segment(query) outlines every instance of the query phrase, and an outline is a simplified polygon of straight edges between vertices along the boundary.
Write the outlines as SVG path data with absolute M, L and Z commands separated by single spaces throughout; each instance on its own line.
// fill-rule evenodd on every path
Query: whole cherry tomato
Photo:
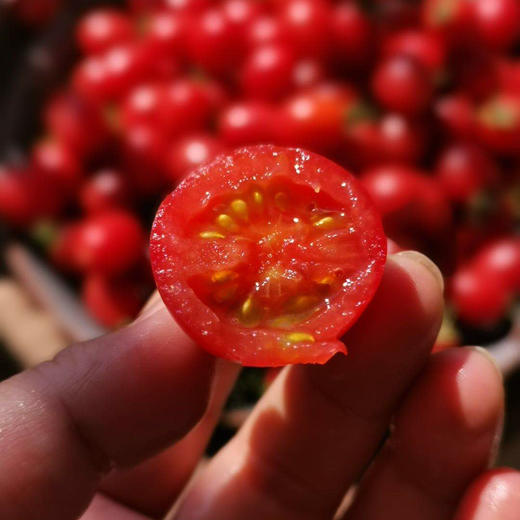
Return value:
M 491 157 L 483 150 L 474 144 L 456 143 L 442 151 L 437 160 L 435 174 L 446 194 L 455 203 L 467 203 L 480 192 L 496 183 L 498 176 L 498 171 Z
M 138 219 L 130 213 L 122 210 L 112 210 L 90 216 L 81 222 L 75 238 L 74 264 L 83 272 L 104 274 L 109 275 L 120 274 L 133 266 L 143 255 L 145 243 L 145 234 Z
M 221 111 L 217 124 L 217 129 L 218 135 L 222 142 L 230 147 L 248 144 L 255 144 L 272 142 L 275 137 L 275 108 L 270 104 L 259 101 L 245 101 L 231 104 Z
M 121 172 L 111 169 L 104 169 L 96 172 L 82 184 L 79 194 L 79 201 L 82 208 L 86 213 L 97 213 L 116 208 L 124 208 L 130 206 L 131 192 L 127 178 Z
M 343 145 L 345 137 L 345 120 L 349 107 L 357 100 L 356 93 L 346 85 L 324 84 L 296 94 L 288 98 L 281 106 L 278 116 L 280 121 L 276 129 L 278 133 L 278 141 L 285 144 L 307 147 L 312 150 L 327 152 L 333 152 Z
M 375 97 L 380 104 L 389 110 L 400 112 L 410 115 L 418 114 L 426 109 L 432 96 L 432 83 L 427 71 L 422 65 L 415 60 L 408 57 L 399 55 L 385 59 L 375 69 L 372 79 L 372 90 Z
M 246 59 L 241 72 L 241 84 L 244 95 L 248 98 L 252 98 L 268 100 L 275 100 L 280 98 L 289 92 L 293 83 L 292 75 L 295 64 L 295 60 L 292 51 L 284 45 L 263 45 L 255 49 L 252 52 Z
M 173 144 L 166 156 L 166 165 L 165 167 L 168 178 L 176 184 L 182 180 L 186 175 L 196 168 L 212 160 L 224 150 L 222 144 L 215 138 L 208 134 L 195 134 L 197 135 L 187 136 L 182 138 Z
M 465 322 L 471 325 L 485 327 L 492 326 L 505 316 L 510 302 L 510 293 L 506 288 L 505 284 L 501 283 L 496 279 L 491 280 L 475 267 L 466 267 L 458 270 L 451 281 L 450 290 L 450 298 L 458 317 Z
M 76 30 L 76 38 L 81 51 L 85 54 L 96 54 L 104 52 L 113 47 L 130 42 L 135 36 L 134 28 L 130 17 L 122 11 L 106 8 L 100 8 L 100 9 L 89 12 L 80 20 Z
M 86 307 L 92 315 L 103 325 L 110 328 L 121 326 L 130 322 L 138 313 L 145 301 L 147 295 L 147 291 L 138 280 L 134 280 L 122 278 L 108 278 L 104 276 L 96 274 L 88 274 L 85 279 L 82 288 L 82 299 Z

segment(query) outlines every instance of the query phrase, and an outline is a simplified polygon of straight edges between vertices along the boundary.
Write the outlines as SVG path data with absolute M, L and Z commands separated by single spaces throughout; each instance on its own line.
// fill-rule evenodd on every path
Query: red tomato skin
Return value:
M 323 57 L 329 48 L 330 38 L 330 27 L 331 15 L 328 4 L 321 0 L 285 0 L 279 4 L 280 9 L 279 14 L 282 25 L 297 55 L 304 56 Z
M 520 36 L 520 6 L 516 0 L 476 0 L 472 2 L 468 2 L 470 6 L 473 24 L 473 29 L 479 41 L 494 50 L 504 50 L 511 46 Z
M 249 366 L 280 366 L 293 363 L 324 363 L 337 352 L 346 352 L 344 344 L 338 339 L 355 321 L 373 295 L 382 276 L 386 254 L 386 241 L 380 221 L 369 199 L 353 178 L 338 166 L 324 158 L 298 149 L 286 149 L 268 145 L 240 149 L 192 173 L 164 200 L 157 213 L 152 229 L 150 245 L 152 268 L 158 289 L 167 307 L 184 330 L 210 353 Z M 294 344 L 290 349 L 261 347 L 274 342 L 279 345 L 280 330 L 265 328 L 247 329 L 220 320 L 213 310 L 200 300 L 187 282 L 182 267 L 187 215 L 195 208 L 203 208 L 212 197 L 238 189 L 244 183 L 250 182 L 250 173 L 255 170 L 255 182 L 268 181 L 278 176 L 302 186 L 313 186 L 344 204 L 352 205 L 351 195 L 356 194 L 356 214 L 365 219 L 363 226 L 364 240 L 373 267 L 370 271 L 373 283 L 360 287 L 356 295 L 359 305 L 353 313 L 349 306 L 347 293 L 340 292 L 336 296 L 338 305 L 331 305 L 316 318 L 311 318 L 306 324 L 320 340 L 312 345 Z M 301 165 L 294 169 L 293 164 Z
M 75 263 L 82 272 L 96 273 L 110 275 L 121 273 L 135 265 L 143 255 L 145 238 L 140 222 L 133 214 L 122 210 L 112 210 L 110 211 L 94 215 L 81 222 L 75 242 L 76 249 L 74 253 Z
M 295 64 L 294 56 L 291 51 L 287 47 L 279 45 L 266 45 L 253 50 L 246 60 L 243 66 L 241 82 L 243 92 L 246 98 L 253 99 L 275 100 L 280 98 L 291 90 L 292 82 L 292 70 Z
M 171 148 L 167 153 L 166 162 L 166 173 L 169 179 L 176 184 L 194 169 L 212 160 L 225 150 L 220 141 L 209 134 L 196 134 L 198 135 L 187 136 L 174 143 Z
M 240 36 L 240 31 L 227 16 L 223 9 L 212 8 L 193 18 L 188 29 L 187 47 L 189 57 L 206 71 L 219 75 L 226 74 L 233 70 L 241 59 L 245 48 L 245 43 Z
M 278 112 L 279 122 L 276 126 L 277 136 L 277 142 L 293 146 L 302 146 L 317 152 L 328 153 L 335 152 L 343 146 L 345 137 L 345 116 L 350 106 L 357 100 L 357 96 L 348 86 L 335 84 L 322 84 L 305 91 L 296 93 L 283 102 Z
M 278 44 L 286 45 L 290 42 L 286 33 L 285 33 L 280 20 L 276 17 L 268 15 L 262 15 L 257 18 L 252 20 L 246 35 L 246 44 L 249 49 L 254 49 L 263 45 Z
M 444 130 L 453 136 L 460 139 L 467 139 L 471 140 L 475 138 L 474 110 L 474 106 L 472 101 L 467 95 L 459 93 L 440 98 L 435 104 L 434 108 L 435 114 L 442 126 Z
M 22 227 L 30 224 L 36 216 L 33 201 L 30 177 L 24 172 L 13 168 L 0 165 L 0 218 L 8 222 L 12 225 Z
M 398 56 L 406 56 L 415 60 L 428 70 L 433 77 L 441 72 L 445 64 L 446 56 L 446 48 L 443 40 L 439 35 L 422 30 L 408 29 L 395 33 L 384 40 L 382 44 L 382 52 L 385 57 Z
M 104 8 L 106 9 L 97 9 L 88 13 L 80 20 L 76 30 L 76 37 L 80 50 L 85 54 L 97 54 L 106 51 L 112 47 L 126 43 L 132 40 L 134 36 L 134 31 L 132 23 L 130 19 L 124 12 L 113 9 Z
M 520 291 L 520 237 L 516 236 L 512 236 L 496 240 L 487 244 L 481 249 L 473 260 L 473 264 L 484 277 L 490 277 L 501 280 L 506 285 L 508 289 L 515 291 Z
M 145 20 L 145 27 L 144 44 L 152 61 L 157 61 L 158 57 L 165 57 L 171 59 L 184 59 L 186 52 L 186 33 L 185 28 L 187 24 L 187 18 L 175 12 L 164 10 L 158 10 L 151 13 Z
M 273 142 L 275 135 L 274 127 L 275 121 L 275 109 L 273 105 L 260 101 L 244 101 L 234 103 L 224 108 L 220 113 L 217 124 L 217 132 L 219 137 L 224 144 L 231 147 L 249 144 L 255 144 Z
M 62 196 L 67 196 L 76 191 L 81 181 L 83 174 L 78 158 L 69 148 L 59 141 L 53 140 L 48 140 L 38 144 L 33 148 L 32 155 L 32 165 L 34 169 L 39 175 L 53 186 L 60 192 Z
M 45 108 L 44 115 L 45 125 L 50 133 L 81 157 L 85 156 L 102 148 L 104 143 L 108 140 L 109 131 L 99 109 L 90 105 L 83 100 L 74 92 L 65 92 L 53 97 Z
M 358 6 L 356 2 L 350 1 L 343 1 L 333 8 L 331 20 L 332 50 L 338 63 L 345 63 L 348 65 L 361 65 L 363 61 L 371 55 L 372 51 L 373 43 L 371 34 L 372 30 L 371 24 L 368 18 Z
M 465 322 L 475 326 L 486 327 L 494 325 L 504 316 L 508 308 L 511 296 L 505 285 L 496 279 L 492 280 L 487 277 L 474 266 L 461 268 L 457 271 L 451 280 L 450 293 L 451 301 L 455 308 L 459 318 Z
M 114 328 L 128 323 L 136 316 L 144 302 L 144 292 L 138 283 L 132 280 L 118 279 L 114 279 L 95 274 L 88 274 L 83 283 L 81 294 L 82 300 L 91 315 L 95 318 L 103 325 L 110 328 Z
M 396 56 L 384 60 L 376 67 L 372 79 L 372 90 L 378 102 L 388 110 L 400 112 L 410 115 L 415 115 L 422 112 L 427 107 L 432 95 L 432 87 L 431 80 L 425 68 L 419 63 L 405 56 Z
M 498 93 L 485 101 L 477 110 L 477 114 L 475 119 L 477 136 L 481 143 L 496 153 L 508 155 L 512 154 L 516 155 L 520 154 L 520 96 L 506 93 Z
M 365 187 L 372 198 L 382 217 L 385 230 L 390 237 L 406 248 L 416 248 L 431 255 L 439 253 L 434 249 L 439 247 L 439 241 L 444 243 L 451 229 L 451 207 L 447 198 L 436 181 L 415 168 L 393 164 L 382 164 L 363 172 L 361 179 Z
M 455 143 L 441 152 L 438 157 L 435 169 L 435 175 L 446 194 L 452 202 L 461 204 L 470 202 L 470 199 L 496 182 L 498 178 L 498 172 L 492 159 L 482 148 L 472 144 L 460 143 Z
M 131 194 L 127 179 L 118 171 L 109 169 L 105 169 L 97 172 L 84 182 L 79 192 L 79 199 L 82 209 L 88 214 L 98 213 L 116 208 L 124 208 L 130 206 Z

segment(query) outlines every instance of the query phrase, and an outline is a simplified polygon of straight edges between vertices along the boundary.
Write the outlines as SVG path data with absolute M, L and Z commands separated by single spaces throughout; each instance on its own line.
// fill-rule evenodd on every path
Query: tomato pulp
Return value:
M 259 145 L 240 149 L 192 172 L 163 202 L 157 213 L 151 234 L 151 260 L 156 283 L 166 306 L 186 332 L 210 353 L 249 366 L 278 366 L 295 363 L 324 363 L 337 352 L 347 352 L 340 338 L 357 319 L 372 297 L 381 279 L 386 255 L 386 240 L 380 219 L 372 203 L 356 179 L 334 163 L 318 155 L 301 150 Z

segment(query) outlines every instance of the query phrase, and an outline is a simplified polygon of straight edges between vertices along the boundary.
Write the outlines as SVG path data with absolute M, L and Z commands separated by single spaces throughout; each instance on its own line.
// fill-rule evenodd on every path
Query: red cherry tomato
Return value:
M 144 232 L 137 218 L 130 213 L 120 210 L 115 210 L 94 215 L 81 222 L 75 241 L 74 262 L 83 272 L 95 272 L 100 274 L 111 275 L 121 273 L 130 268 L 142 257 L 144 249 Z
M 443 35 L 448 37 L 450 41 L 457 42 L 467 40 L 472 22 L 472 15 L 470 6 L 468 0 L 425 0 L 422 5 L 422 15 L 425 26 L 430 29 L 441 32 Z
M 250 49 L 254 49 L 260 46 L 272 44 L 289 44 L 289 39 L 279 19 L 273 16 L 267 15 L 262 15 L 253 20 L 252 20 L 246 35 L 246 44 Z
M 199 13 L 210 6 L 213 0 L 161 0 L 161 4 L 165 4 L 167 8 L 177 12 L 195 14 Z M 145 2 L 150 2 L 154 0 L 139 0 Z
M 234 69 L 244 53 L 245 43 L 240 36 L 240 32 L 222 9 L 214 8 L 206 11 L 193 19 L 188 30 L 188 53 L 193 61 L 207 71 L 216 74 L 225 74 Z
M 66 272 L 74 272 L 80 270 L 77 264 L 75 255 L 77 250 L 77 239 L 81 225 L 75 221 L 74 223 L 68 223 L 57 230 L 48 245 L 48 255 L 53 264 L 58 268 Z
M 156 127 L 152 125 L 135 125 L 124 128 L 122 139 L 122 148 L 121 152 L 124 169 L 128 174 L 134 188 L 145 196 L 159 192 L 162 188 L 164 183 L 163 174 L 163 164 L 168 142 L 164 134 Z
M 385 260 L 386 242 L 378 216 L 368 198 L 353 177 L 332 162 L 308 152 L 271 146 L 256 146 L 242 149 L 221 158 L 188 176 L 180 186 L 165 199 L 156 216 L 151 235 L 151 259 L 155 279 L 163 300 L 181 326 L 202 346 L 214 354 L 250 366 L 277 366 L 293 363 L 324 363 L 337 352 L 345 352 L 345 347 L 339 339 L 358 317 L 373 295 L 381 278 Z
M 372 30 L 371 24 L 368 18 L 354 1 L 343 1 L 333 8 L 331 19 L 331 32 L 332 40 L 331 49 L 338 63 L 350 65 L 359 65 L 370 56 L 373 47 Z
M 131 197 L 127 178 L 117 171 L 109 169 L 105 169 L 97 172 L 83 183 L 79 193 L 79 199 L 82 209 L 89 214 L 102 212 L 116 208 L 124 208 L 129 206 Z
M 506 313 L 510 300 L 510 295 L 505 286 L 497 280 L 491 280 L 476 268 L 471 268 L 467 267 L 460 269 L 453 277 L 450 290 L 451 301 L 460 319 L 472 325 L 484 327 L 493 325 L 501 319 Z
M 273 106 L 267 103 L 256 101 L 245 101 L 232 104 L 221 111 L 217 125 L 218 135 L 222 142 L 231 147 L 240 145 L 266 143 L 273 141 L 275 133 L 274 129 L 275 119 L 275 110 Z
M 158 57 L 178 58 L 184 58 L 186 51 L 186 31 L 187 19 L 177 13 L 166 10 L 156 10 L 149 14 L 144 23 L 144 35 L 145 45 L 149 53 L 150 60 L 157 61 Z
M 110 328 L 121 326 L 131 321 L 137 314 L 144 303 L 146 295 L 143 287 L 137 281 L 121 278 L 112 279 L 96 274 L 90 274 L 84 279 L 82 290 L 82 299 L 86 307 L 92 315 L 103 325 Z
M 280 11 L 279 14 L 283 29 L 286 33 L 296 53 L 301 56 L 319 56 L 323 57 L 329 48 L 330 38 L 331 14 L 330 9 L 326 2 L 322 0 L 285 0 L 279 4 Z
M 440 98 L 435 104 L 434 109 L 436 116 L 445 130 L 455 137 L 463 139 L 472 139 L 475 133 L 474 124 L 474 107 L 472 102 L 469 97 L 463 94 L 455 94 Z
M 302 59 L 295 63 L 292 72 L 292 86 L 297 89 L 301 90 L 316 86 L 324 81 L 326 73 L 320 61 L 311 58 L 309 59 Z
M 473 262 L 473 263 L 484 278 L 500 279 L 511 290 L 520 291 L 520 237 L 511 236 L 493 241 L 485 245 L 478 253 Z
M 73 92 L 65 92 L 53 97 L 45 108 L 44 117 L 45 124 L 50 133 L 81 157 L 101 148 L 108 139 L 108 128 L 99 109 L 88 104 Z
M 512 153 L 516 155 L 520 152 L 520 96 L 503 93 L 499 93 L 486 100 L 478 109 L 476 120 L 476 131 L 479 138 L 483 144 L 495 152 L 508 154 Z
M 211 81 L 204 80 L 200 81 L 186 78 L 176 80 L 166 87 L 161 103 L 158 107 L 160 123 L 161 128 L 169 135 L 177 135 L 184 132 L 202 130 L 210 122 L 216 111 L 224 103 L 225 97 L 220 87 Z
M 210 161 L 225 150 L 220 142 L 209 134 L 199 134 L 185 137 L 174 143 L 167 155 L 166 162 L 166 173 L 169 179 L 176 183 L 180 182 L 186 175 L 196 168 Z
M 491 157 L 481 148 L 471 144 L 460 143 L 449 146 L 439 155 L 435 169 L 435 174 L 447 196 L 455 203 L 466 203 L 482 190 L 496 182 L 498 173 Z
M 428 70 L 433 77 L 440 74 L 445 64 L 446 54 L 446 48 L 443 40 L 439 35 L 422 30 L 407 29 L 397 32 L 385 39 L 382 43 L 382 52 L 385 57 L 402 56 L 406 56 L 415 60 Z
M 518 41 L 520 34 L 520 6 L 517 0 L 475 0 L 467 3 L 470 5 L 472 17 L 473 29 L 476 34 L 479 43 L 483 42 L 492 49 L 501 50 L 508 48 L 516 41 Z
M 405 56 L 396 56 L 384 60 L 376 67 L 372 79 L 372 90 L 378 102 L 384 107 L 390 110 L 412 115 L 420 113 L 427 107 L 432 95 L 432 84 L 426 69 L 419 63 Z
M 102 54 L 88 57 L 81 62 L 74 73 L 73 82 L 74 87 L 79 94 L 89 101 L 100 103 L 116 99 L 125 94 L 140 80 L 145 76 L 149 69 L 149 62 L 143 52 L 143 48 L 135 44 L 130 44 L 122 46 L 114 47 Z
M 32 157 L 32 165 L 39 175 L 57 189 L 61 195 L 66 196 L 74 192 L 78 187 L 82 178 L 82 171 L 80 162 L 76 156 L 69 148 L 59 141 L 53 140 L 47 140 L 38 144 L 33 148 Z
M 389 236 L 404 247 L 415 247 L 432 254 L 431 247 L 440 239 L 445 239 L 451 223 L 451 209 L 447 199 L 437 182 L 421 172 L 410 167 L 388 164 L 384 164 L 363 172 L 362 181 L 382 216 L 385 229 Z
M 0 217 L 11 225 L 20 226 L 29 225 L 33 221 L 36 212 L 33 203 L 34 195 L 30 176 L 24 171 L 2 165 L 0 165 Z
M 294 57 L 292 53 L 287 47 L 279 45 L 267 45 L 253 50 L 246 60 L 243 66 L 241 82 L 244 95 L 248 98 L 252 98 L 268 100 L 275 100 L 288 93 L 292 85 L 292 74 L 295 63 Z
M 276 129 L 279 142 L 290 145 L 303 146 L 312 150 L 324 152 L 332 152 L 343 146 L 345 137 L 345 119 L 351 105 L 356 102 L 356 95 L 348 86 L 331 84 L 329 85 L 319 85 L 303 92 L 297 93 L 286 100 L 282 105 L 278 114 L 279 122 Z
M 80 21 L 76 30 L 76 38 L 81 51 L 85 54 L 97 54 L 106 51 L 112 47 L 130 42 L 135 37 L 132 21 L 124 12 L 113 9 L 103 8 L 87 13 Z

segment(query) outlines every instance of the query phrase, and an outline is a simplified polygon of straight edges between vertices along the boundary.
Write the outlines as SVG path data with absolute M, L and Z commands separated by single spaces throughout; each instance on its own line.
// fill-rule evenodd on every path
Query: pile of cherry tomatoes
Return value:
M 85 14 L 77 23 L 75 37 L 79 58 L 58 92 L 49 98 L 42 110 L 43 133 L 28 153 L 26 164 L 2 164 L 0 172 L 0 216 L 13 227 L 38 237 L 52 263 L 81 285 L 82 298 L 93 315 L 106 326 L 116 326 L 134 316 L 153 287 L 147 259 L 147 231 L 158 202 L 194 167 L 229 149 L 258 142 L 303 147 L 327 156 L 359 176 L 381 212 L 386 232 L 402 249 L 414 248 L 427 253 L 440 265 L 447 279 L 448 315 L 461 324 L 486 330 L 507 319 L 520 290 L 520 3 L 516 0 L 371 0 L 128 0 L 125 10 L 108 6 Z M 458 341 L 453 334 L 443 342 L 451 345 Z

